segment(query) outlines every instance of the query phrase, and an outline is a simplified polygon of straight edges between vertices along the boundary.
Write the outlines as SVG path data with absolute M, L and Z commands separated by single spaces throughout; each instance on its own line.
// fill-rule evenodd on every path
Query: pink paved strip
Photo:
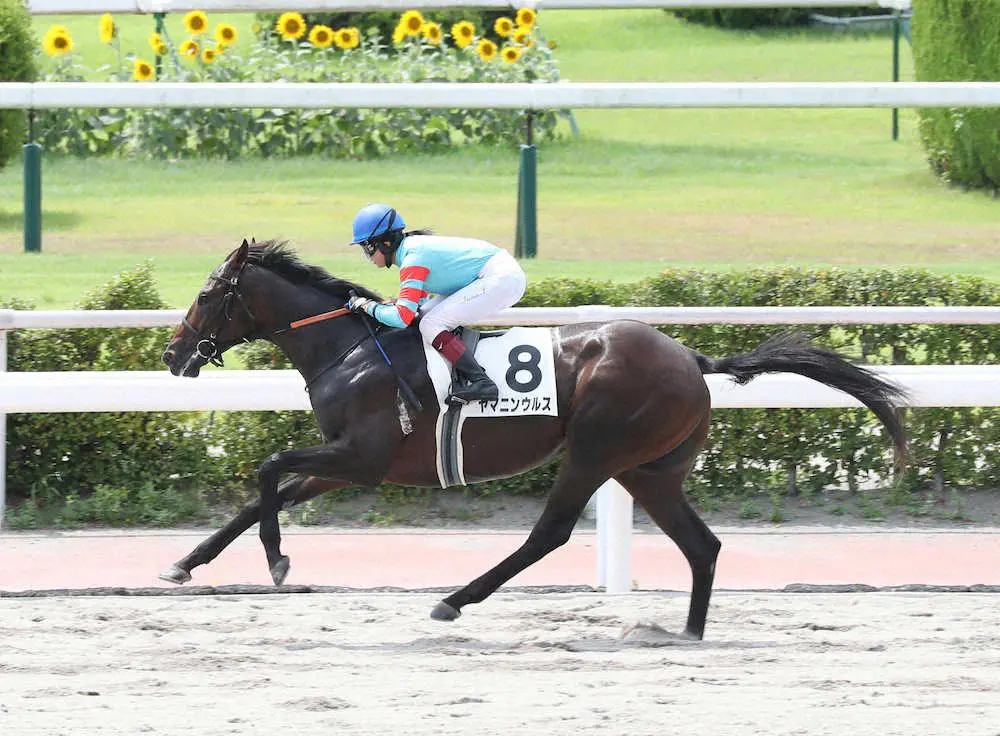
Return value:
M 785 530 L 732 529 L 715 529 L 723 544 L 716 579 L 717 588 L 780 588 L 790 583 L 897 585 L 913 583 L 947 585 L 1000 584 L 1000 530 Z M 302 529 L 284 531 L 283 551 L 293 560 L 287 583 L 355 587 L 395 586 L 405 588 L 464 585 L 514 551 L 526 537 L 526 532 Z M 0 590 L 105 587 L 170 587 L 155 576 L 209 535 L 211 530 L 177 531 L 34 533 L 7 532 L 0 535 Z M 596 585 L 597 537 L 593 531 L 578 531 L 568 544 L 513 579 L 511 585 Z M 691 583 L 687 564 L 671 541 L 659 533 L 636 533 L 633 537 L 632 577 L 640 589 L 687 589 Z M 192 585 L 270 584 L 263 552 L 255 533 L 247 532 L 210 564 L 195 570 Z

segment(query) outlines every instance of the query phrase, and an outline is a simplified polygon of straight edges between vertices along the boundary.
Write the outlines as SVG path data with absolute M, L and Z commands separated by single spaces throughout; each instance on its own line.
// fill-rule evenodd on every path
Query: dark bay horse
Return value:
M 690 564 L 693 583 L 685 636 L 699 639 L 703 636 L 720 543 L 689 505 L 681 488 L 708 435 L 711 407 L 704 374 L 729 374 L 740 384 L 768 371 L 800 374 L 855 396 L 879 417 L 902 456 L 906 438 L 894 411 L 902 390 L 799 336 L 783 333 L 750 352 L 720 359 L 709 358 L 636 321 L 566 325 L 552 330 L 559 415 L 469 419 L 464 430 L 465 476 L 469 483 L 520 474 L 561 454 L 562 463 L 543 512 L 522 546 L 491 570 L 436 605 L 432 617 L 453 620 L 467 604 L 481 602 L 505 582 L 567 541 L 590 496 L 610 477 L 619 481 L 681 550 Z M 173 374 L 192 377 L 238 342 L 266 338 L 281 348 L 304 378 L 325 445 L 275 452 L 259 468 L 260 497 L 160 577 L 179 584 L 190 580 L 190 570 L 213 559 L 256 521 L 275 585 L 284 582 L 290 562 L 280 551 L 279 509 L 303 502 L 332 489 L 349 486 L 373 487 L 383 481 L 407 485 L 439 486 L 435 457 L 435 410 L 414 413 L 412 433 L 404 437 L 400 424 L 397 380 L 372 337 L 368 318 L 353 314 L 290 330 L 290 323 L 343 306 L 351 291 L 377 300 L 379 295 L 301 262 L 283 243 L 244 243 L 211 274 L 162 356 Z M 417 329 L 381 330 L 377 336 L 393 365 L 427 408 L 436 406 Z

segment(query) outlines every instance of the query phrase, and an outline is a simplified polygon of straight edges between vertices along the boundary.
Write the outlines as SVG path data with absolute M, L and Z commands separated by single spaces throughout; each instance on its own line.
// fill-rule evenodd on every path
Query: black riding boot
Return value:
M 470 351 L 465 351 L 455 363 L 456 379 L 451 388 L 451 397 L 466 403 L 482 400 L 487 401 L 496 401 L 499 397 L 497 386 L 488 376 L 484 370 L 478 363 Z

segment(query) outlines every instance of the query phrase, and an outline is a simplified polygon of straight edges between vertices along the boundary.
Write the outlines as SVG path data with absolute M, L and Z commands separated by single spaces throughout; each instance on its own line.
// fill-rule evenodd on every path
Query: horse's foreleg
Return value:
M 190 553 L 159 575 L 160 579 L 179 584 L 183 584 L 191 579 L 191 570 L 214 559 L 232 542 L 260 519 L 260 502 L 256 499 L 243 507 L 233 519 L 202 542 Z M 298 475 L 283 482 L 278 492 L 280 507 L 299 504 L 344 484 L 304 475 Z
M 259 536 L 266 553 L 269 569 L 275 585 L 282 585 L 290 566 L 289 558 L 280 552 L 281 541 L 278 515 L 279 505 L 278 480 L 284 473 L 301 473 L 329 479 L 327 488 L 349 485 L 377 485 L 384 473 L 373 469 L 375 465 L 371 459 L 374 454 L 344 441 L 330 444 L 279 452 L 272 455 L 260 466 Z
M 460 615 L 462 607 L 468 604 L 481 602 L 507 581 L 569 540 L 572 531 L 588 500 L 602 483 L 607 480 L 607 475 L 596 471 L 576 468 L 570 458 L 565 457 L 542 514 L 522 546 L 499 564 L 460 590 L 438 603 L 431 613 L 431 617 L 438 620 L 453 620 Z

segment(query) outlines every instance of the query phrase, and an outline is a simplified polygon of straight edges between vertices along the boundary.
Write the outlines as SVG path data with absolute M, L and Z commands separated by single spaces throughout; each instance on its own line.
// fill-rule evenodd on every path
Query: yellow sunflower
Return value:
M 474 39 L 476 30 L 474 24 L 468 21 L 463 20 L 453 25 L 451 29 L 451 35 L 457 47 L 464 48 L 468 46 Z
M 498 17 L 494 24 L 494 30 L 500 37 L 507 37 L 514 31 L 514 23 L 509 17 Z
M 194 35 L 198 35 L 203 33 L 207 30 L 208 24 L 207 15 L 202 11 L 198 10 L 194 10 L 187 13 L 184 18 L 184 24 L 187 32 Z
M 187 58 L 194 58 L 198 57 L 200 50 L 199 44 L 193 40 L 187 40 L 180 45 L 180 55 Z
M 434 22 L 426 22 L 422 29 L 422 33 L 425 40 L 431 44 L 436 45 L 440 43 L 442 36 L 440 25 Z
M 136 81 L 140 81 L 142 82 L 151 80 L 154 75 L 154 68 L 150 63 L 141 59 L 135 59 L 134 66 L 133 76 Z
M 216 42 L 220 45 L 232 45 L 236 43 L 237 39 L 237 31 L 233 25 L 226 23 L 219 23 L 214 30 L 214 35 Z
M 43 38 L 43 46 L 46 53 L 51 56 L 59 56 L 70 52 L 73 48 L 73 41 L 67 30 L 62 26 L 52 26 Z
M 285 12 L 279 18 L 276 25 L 276 32 L 280 34 L 283 40 L 294 40 L 302 37 L 306 31 L 306 24 L 302 15 L 297 12 Z
M 148 42 L 151 49 L 155 52 L 159 46 L 164 45 L 164 42 L 160 34 L 154 31 L 148 38 Z
M 409 36 L 415 36 L 420 34 L 425 22 L 421 13 L 416 10 L 408 10 L 402 14 L 400 24 Z
M 533 26 L 536 20 L 536 12 L 530 8 L 520 8 L 516 14 L 516 21 L 519 26 L 527 27 L 529 28 Z
M 360 34 L 358 29 L 354 27 L 345 27 L 335 31 L 335 42 L 339 49 L 351 49 L 359 46 Z
M 108 13 L 104 13 L 100 18 L 99 31 L 100 41 L 105 44 L 111 44 L 117 32 L 117 30 L 112 15 Z
M 483 61 L 488 62 L 495 58 L 497 51 L 497 45 L 488 39 L 481 39 L 477 45 L 476 52 Z
M 395 28 L 393 32 L 392 39 L 393 44 L 397 44 L 401 43 L 407 37 L 407 33 L 405 28 L 400 22 Z
M 214 62 L 216 58 L 218 53 L 216 49 L 211 47 L 208 47 L 202 50 L 201 56 L 201 60 L 206 64 L 210 64 Z
M 324 25 L 314 25 L 310 31 L 308 37 L 309 42 L 315 47 L 320 48 L 329 48 L 332 44 L 334 40 L 334 33 L 332 29 Z
M 168 51 L 168 47 L 165 43 L 161 43 L 153 50 L 157 56 L 163 56 L 167 55 Z
M 515 42 L 526 47 L 532 46 L 533 42 L 531 35 L 532 30 L 530 27 L 520 26 L 513 32 L 512 36 Z
M 515 63 L 520 58 L 521 52 L 519 48 L 512 46 L 507 46 L 502 50 L 501 55 L 503 61 L 510 64 Z

